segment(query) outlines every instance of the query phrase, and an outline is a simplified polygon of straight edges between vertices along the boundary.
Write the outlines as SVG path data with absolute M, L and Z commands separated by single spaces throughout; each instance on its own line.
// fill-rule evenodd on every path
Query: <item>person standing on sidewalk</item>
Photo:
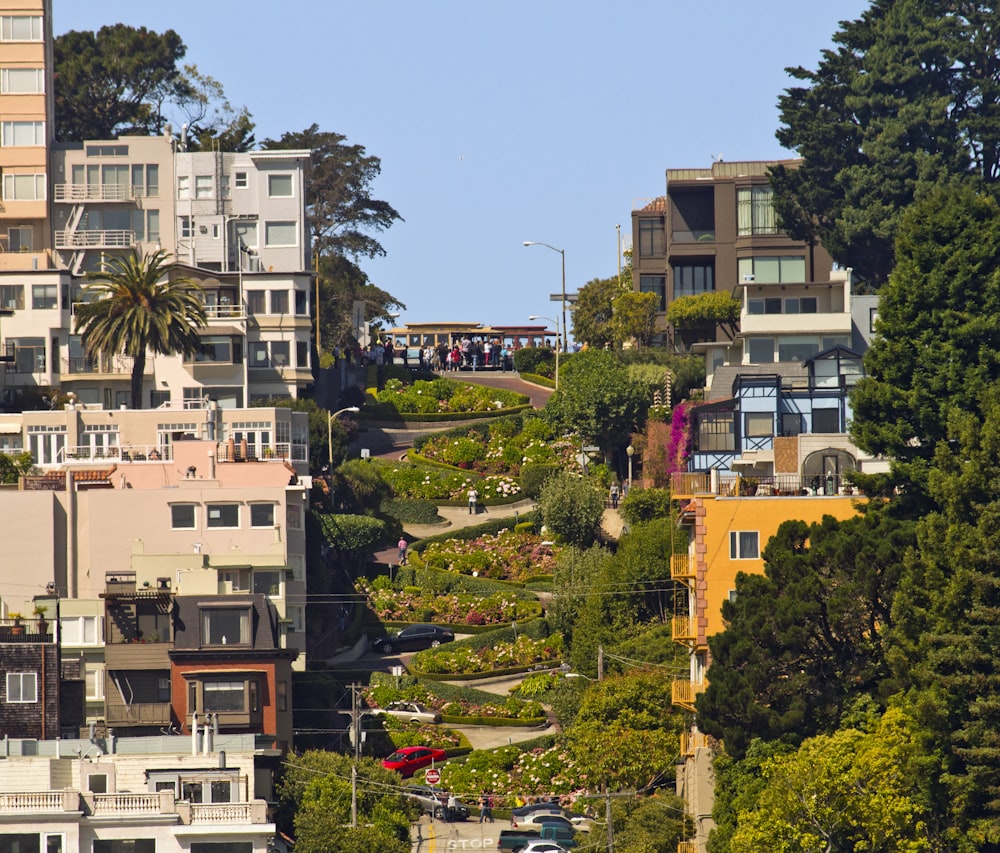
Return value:
M 401 566 L 406 565 L 408 544 L 407 540 L 402 536 L 398 542 L 398 565 Z
M 477 509 L 478 493 L 475 488 L 471 488 L 468 493 L 469 510 L 469 514 L 477 514 L 478 508 Z

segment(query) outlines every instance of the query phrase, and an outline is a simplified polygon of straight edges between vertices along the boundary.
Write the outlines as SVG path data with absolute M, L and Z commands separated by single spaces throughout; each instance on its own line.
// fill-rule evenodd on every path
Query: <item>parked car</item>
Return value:
M 399 772 L 404 777 L 410 777 L 417 770 L 430 765 L 434 762 L 439 762 L 444 760 L 446 756 L 445 750 L 421 746 L 401 747 L 381 762 L 384 768 Z
M 525 846 L 518 848 L 517 853 L 568 853 L 568 848 L 552 841 L 536 839 L 528 842 Z
M 541 812 L 536 812 L 518 819 L 518 827 L 530 828 L 532 829 L 551 825 L 574 831 L 583 828 L 576 826 L 568 819 L 560 814 Z
M 416 800 L 424 811 L 436 818 L 444 820 L 446 816 L 448 793 L 428 786 L 409 785 L 403 789 L 404 796 Z M 468 807 L 460 801 L 456 807 L 455 819 L 462 820 L 468 819 L 470 812 Z
M 452 630 L 429 624 L 416 624 L 408 626 L 397 633 L 371 641 L 371 648 L 375 651 L 382 654 L 389 654 L 397 652 L 416 651 L 438 646 L 443 643 L 452 641 L 456 638 Z
M 378 708 L 368 712 L 373 715 L 390 716 L 413 723 L 439 723 L 442 715 L 432 710 L 428 709 L 416 702 L 401 701 L 389 703 L 385 708 Z
M 546 841 L 555 842 L 564 847 L 571 848 L 576 846 L 573 832 L 560 827 L 551 826 L 542 826 L 536 829 L 523 829 L 501 830 L 497 842 L 497 849 L 501 851 L 519 851 L 533 841 Z
M 513 815 L 520 817 L 536 811 L 560 812 L 562 809 L 558 799 L 552 800 L 541 801 L 516 807 L 511 810 Z

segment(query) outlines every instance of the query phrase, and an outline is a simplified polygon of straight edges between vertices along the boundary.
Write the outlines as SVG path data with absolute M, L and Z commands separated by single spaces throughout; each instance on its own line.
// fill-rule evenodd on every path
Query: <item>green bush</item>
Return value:
M 620 503 L 620 512 L 625 521 L 632 525 L 660 518 L 667 518 L 670 513 L 670 492 L 666 489 L 658 488 L 642 489 L 633 487 Z
M 542 375 L 546 374 L 545 366 L 554 371 L 555 354 L 553 349 L 542 347 L 527 347 L 515 351 L 513 355 L 514 369 L 520 373 L 536 373 Z
M 521 489 L 525 496 L 537 500 L 540 495 L 545 481 L 553 474 L 560 470 L 560 466 L 550 463 L 529 463 L 522 466 L 520 477 Z
M 444 522 L 437 510 L 437 505 L 431 501 L 419 499 L 401 498 L 392 498 L 383 502 L 381 506 L 381 513 L 394 517 L 404 524 L 434 524 Z
M 536 532 L 535 528 L 537 527 L 537 523 L 530 521 L 524 521 L 516 524 L 514 528 L 514 532 L 519 533 L 532 533 Z

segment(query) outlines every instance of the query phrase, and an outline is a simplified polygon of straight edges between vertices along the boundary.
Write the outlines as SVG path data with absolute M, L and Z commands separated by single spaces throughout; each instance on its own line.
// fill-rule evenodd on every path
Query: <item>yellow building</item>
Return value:
M 709 663 L 708 638 L 724 629 L 721 604 L 735 595 L 737 573 L 764 574 L 763 548 L 784 521 L 796 519 L 812 524 L 829 515 L 842 521 L 855 515 L 857 498 L 849 495 L 740 495 L 737 488 L 735 496 L 710 493 L 707 486 L 705 491 L 694 490 L 689 494 L 673 494 L 681 503 L 681 523 L 689 532 L 689 549 L 687 554 L 672 557 L 671 576 L 687 588 L 687 606 L 677 608 L 681 615 L 674 615 L 672 637 L 691 651 L 689 679 L 674 681 L 673 702 L 693 712 L 695 696 L 704 690 Z

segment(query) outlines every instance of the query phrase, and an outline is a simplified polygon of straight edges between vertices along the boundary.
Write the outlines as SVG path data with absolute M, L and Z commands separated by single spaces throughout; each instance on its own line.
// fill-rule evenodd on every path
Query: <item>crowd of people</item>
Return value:
M 508 371 L 513 369 L 513 351 L 518 348 L 516 344 L 513 349 L 499 338 L 467 337 L 450 345 L 443 343 L 416 348 L 417 365 L 420 369 L 450 372 L 466 369 L 476 371 L 480 369 Z M 374 341 L 368 347 L 358 346 L 334 347 L 333 354 L 335 362 L 344 359 L 359 366 L 391 364 L 401 361 L 405 366 L 410 366 L 412 350 L 403 343 L 396 344 L 391 337 Z M 545 346 L 551 348 L 552 342 L 546 339 Z

